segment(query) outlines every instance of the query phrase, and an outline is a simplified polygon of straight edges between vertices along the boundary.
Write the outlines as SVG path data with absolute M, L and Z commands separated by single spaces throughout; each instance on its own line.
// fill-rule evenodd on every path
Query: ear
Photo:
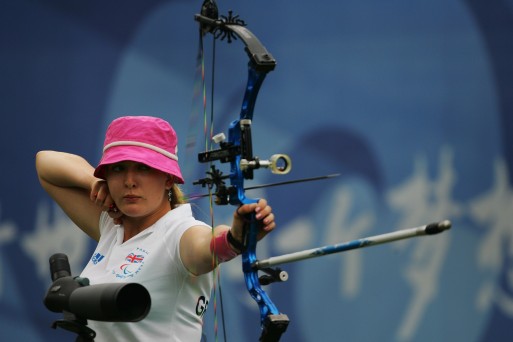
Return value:
M 170 190 L 173 186 L 174 184 L 174 177 L 168 174 L 167 173 L 166 186 L 166 190 Z

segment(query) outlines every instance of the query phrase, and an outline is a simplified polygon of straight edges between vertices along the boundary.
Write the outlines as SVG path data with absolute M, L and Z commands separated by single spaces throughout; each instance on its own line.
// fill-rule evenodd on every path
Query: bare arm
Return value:
M 202 226 L 190 227 L 184 234 L 180 242 L 180 254 L 185 267 L 194 274 L 199 275 L 209 272 L 214 269 L 213 256 L 210 248 L 210 244 L 214 234 L 216 237 L 224 231 L 231 230 L 232 236 L 238 241 L 242 242 L 243 227 L 245 223 L 243 216 L 252 212 L 256 212 L 256 217 L 262 224 L 258 237 L 259 240 L 275 228 L 274 215 L 271 208 L 263 198 L 258 203 L 245 205 L 238 208 L 234 213 L 232 226 L 222 225 L 215 227 L 214 233 L 206 227 Z M 235 250 L 235 246 L 230 246 Z
M 106 186 L 101 185 L 103 182 L 93 176 L 94 169 L 86 160 L 79 156 L 63 152 L 49 151 L 39 151 L 36 156 L 36 168 L 41 185 L 77 226 L 95 240 L 99 240 L 100 235 L 99 228 L 99 218 L 101 213 L 105 208 L 102 203 L 98 202 L 91 193 L 93 189 L 99 192 L 106 192 Z M 109 193 L 102 193 L 98 196 L 103 201 L 108 194 Z

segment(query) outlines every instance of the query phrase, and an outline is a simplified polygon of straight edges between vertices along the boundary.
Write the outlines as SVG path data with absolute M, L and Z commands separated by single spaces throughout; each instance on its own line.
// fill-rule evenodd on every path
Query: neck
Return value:
M 172 209 L 168 207 L 168 208 L 163 209 L 146 216 L 140 217 L 123 217 L 123 223 L 124 235 L 123 242 L 125 242 L 147 229 L 153 225 L 161 218 L 168 213 Z

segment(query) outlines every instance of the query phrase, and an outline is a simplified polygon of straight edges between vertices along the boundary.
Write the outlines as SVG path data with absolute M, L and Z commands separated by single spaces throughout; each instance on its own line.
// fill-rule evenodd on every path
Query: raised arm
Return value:
M 36 156 L 36 168 L 41 185 L 77 226 L 93 239 L 98 240 L 100 236 L 99 227 L 99 219 L 101 212 L 111 203 L 104 203 L 106 199 L 110 200 L 105 182 L 93 176 L 94 168 L 82 157 L 72 154 L 62 152 L 50 151 L 39 151 Z

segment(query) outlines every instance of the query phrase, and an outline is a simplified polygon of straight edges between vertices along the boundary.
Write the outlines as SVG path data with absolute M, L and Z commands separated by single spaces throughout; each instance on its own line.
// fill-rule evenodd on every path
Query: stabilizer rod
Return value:
M 261 269 L 279 265 L 327 255 L 387 243 L 414 237 L 426 235 L 432 235 L 440 233 L 451 228 L 451 223 L 448 219 L 442 221 L 433 223 L 418 227 L 405 229 L 355 240 L 338 244 L 325 246 L 273 257 L 255 262 L 253 266 L 257 269 Z

